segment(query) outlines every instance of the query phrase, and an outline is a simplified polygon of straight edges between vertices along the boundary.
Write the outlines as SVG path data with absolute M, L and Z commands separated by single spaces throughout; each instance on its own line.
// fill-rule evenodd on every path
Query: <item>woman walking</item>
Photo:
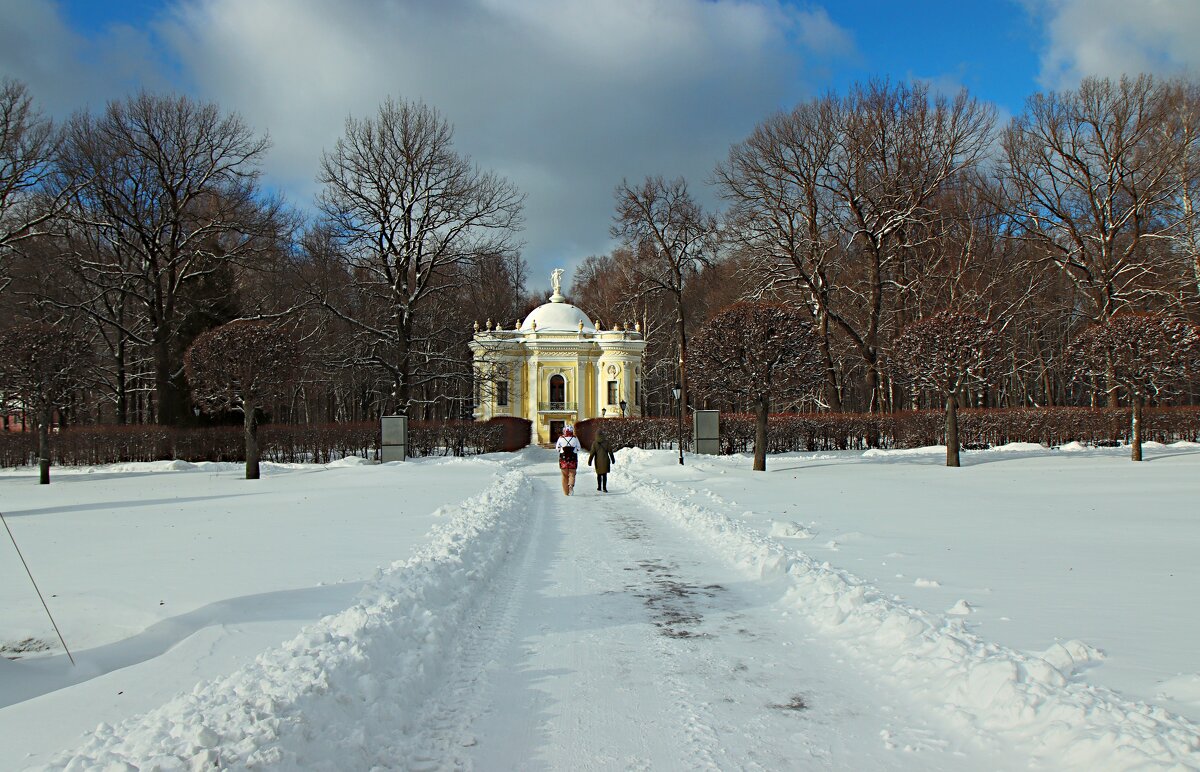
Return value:
M 559 455 L 559 465 L 562 475 L 562 483 L 564 495 L 572 495 L 577 471 L 578 458 L 582 450 L 579 440 L 574 436 L 573 427 L 567 425 L 555 445 Z
M 598 431 L 592 442 L 587 464 L 592 465 L 594 460 L 597 479 L 597 491 L 607 492 L 607 477 L 610 470 L 610 463 L 615 462 L 615 456 L 610 447 L 603 431 Z

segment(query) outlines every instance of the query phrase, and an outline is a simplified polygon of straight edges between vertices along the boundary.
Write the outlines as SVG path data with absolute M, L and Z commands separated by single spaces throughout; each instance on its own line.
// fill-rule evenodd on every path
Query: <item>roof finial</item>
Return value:
M 566 299 L 561 292 L 561 276 L 565 271 L 561 268 L 555 268 L 551 274 L 551 280 L 553 292 L 549 299 L 551 302 L 560 303 Z

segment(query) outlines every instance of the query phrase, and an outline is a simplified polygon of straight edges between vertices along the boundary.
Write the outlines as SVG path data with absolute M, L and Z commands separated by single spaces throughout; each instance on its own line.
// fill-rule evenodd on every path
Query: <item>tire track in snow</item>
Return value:
M 538 497 L 546 502 L 546 518 L 530 554 L 534 556 L 515 638 L 484 698 L 489 705 L 476 731 L 480 743 L 472 749 L 478 769 L 611 769 L 714 768 L 702 743 L 703 716 L 692 711 L 680 688 L 664 679 L 665 652 L 659 649 L 659 629 L 651 623 L 643 601 L 629 592 L 631 583 L 648 590 L 650 583 L 631 573 L 645 573 L 636 561 L 649 559 L 631 520 L 622 526 L 608 521 L 603 504 L 631 503 L 629 496 L 602 498 L 584 491 L 588 478 L 581 479 L 576 496 L 567 499 L 557 491 L 557 473 L 534 474 Z

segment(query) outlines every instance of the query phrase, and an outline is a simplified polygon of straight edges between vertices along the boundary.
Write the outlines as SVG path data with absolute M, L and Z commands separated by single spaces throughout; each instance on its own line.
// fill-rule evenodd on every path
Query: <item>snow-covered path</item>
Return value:
M 493 585 L 491 602 L 484 604 L 441 702 L 431 712 L 434 733 L 454 729 L 440 745 L 450 756 L 428 759 L 431 768 L 473 766 L 478 769 L 995 769 L 998 761 L 935 725 L 903 697 L 865 681 L 776 603 L 779 595 L 733 568 L 614 483 L 607 495 L 595 492 L 591 475 L 581 475 L 575 497 L 562 497 L 555 469 L 534 472 L 535 496 L 526 544 Z

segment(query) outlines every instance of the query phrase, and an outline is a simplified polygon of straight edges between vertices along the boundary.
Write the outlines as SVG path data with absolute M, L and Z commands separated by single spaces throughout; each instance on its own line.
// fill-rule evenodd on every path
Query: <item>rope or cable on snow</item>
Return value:
M 72 655 L 60 631 L 28 566 L 18 546 L 14 536 L 5 519 L 2 512 L 0 512 L 0 520 L 3 524 L 31 581 L 59 639 L 63 646 L 72 665 L 76 665 Z

